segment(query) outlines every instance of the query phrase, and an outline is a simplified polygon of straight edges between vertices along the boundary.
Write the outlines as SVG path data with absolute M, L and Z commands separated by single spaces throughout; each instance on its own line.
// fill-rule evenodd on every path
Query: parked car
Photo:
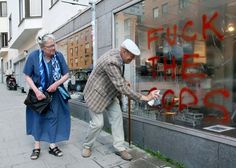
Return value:
M 92 70 L 91 69 L 87 69 L 85 70 L 80 70 L 73 74 L 69 79 L 67 87 L 68 91 L 70 92 L 72 91 L 83 92 L 85 85 L 90 74 Z

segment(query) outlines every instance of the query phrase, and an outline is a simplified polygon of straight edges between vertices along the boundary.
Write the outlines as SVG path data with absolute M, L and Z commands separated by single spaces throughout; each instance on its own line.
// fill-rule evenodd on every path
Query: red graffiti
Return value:
M 181 74 L 183 79 L 184 80 L 191 83 L 197 82 L 206 77 L 206 74 L 202 73 L 198 73 L 188 72 L 187 73 L 188 69 L 196 69 L 200 67 L 200 64 L 198 63 L 192 63 L 188 60 L 195 58 L 199 58 L 199 55 L 197 54 L 185 54 L 183 55 L 182 64 L 182 70 Z M 172 63 L 170 64 L 167 63 L 167 59 L 164 55 L 164 78 L 166 81 L 167 75 L 167 70 L 170 69 L 171 69 L 171 74 L 172 79 L 175 79 L 176 75 L 176 66 L 175 57 L 172 57 L 171 59 Z M 160 56 L 155 56 L 147 59 L 151 62 L 152 70 L 152 77 L 155 78 L 157 77 L 157 73 L 155 69 L 156 69 L 156 64 L 160 58 Z
M 205 78 L 206 76 L 206 74 L 202 73 L 197 73 L 189 72 L 188 74 L 187 69 L 191 68 L 192 69 L 196 68 L 196 69 L 198 68 L 200 64 L 198 63 L 190 63 L 189 59 L 198 58 L 199 58 L 199 54 L 185 54 L 183 55 L 182 66 L 182 76 L 183 80 L 187 81 L 191 83 L 193 83 L 200 80 L 201 79 Z
M 163 28 L 160 28 L 156 29 L 152 29 L 148 30 L 147 34 L 148 32 L 148 41 L 157 41 L 158 40 L 158 36 L 151 37 L 151 34 L 158 32 L 162 32 L 163 30 Z M 148 49 L 150 49 L 150 42 L 148 42 Z
M 152 71 L 152 77 L 155 78 L 157 77 L 157 72 L 155 70 L 155 65 L 157 64 L 155 64 L 160 58 L 160 56 L 155 56 L 150 58 L 149 57 L 148 61 L 151 61 Z
M 187 30 L 188 27 L 193 26 L 194 22 L 193 24 L 193 21 L 187 21 L 183 28 L 182 36 L 183 40 L 187 41 L 188 42 L 195 41 L 197 37 L 197 34 L 195 33 L 191 36 L 189 36 L 185 34 Z
M 169 89 L 166 91 L 165 92 L 162 97 L 162 100 L 163 108 L 167 110 L 168 111 L 170 111 L 173 107 L 175 103 L 174 98 L 174 91 L 170 89 Z M 166 98 L 168 94 L 171 95 L 172 95 L 171 104 L 168 105 L 169 101 L 167 104 L 166 99 Z
M 181 31 L 175 23 L 172 27 L 165 28 L 161 27 L 154 29 L 153 28 L 147 31 L 147 35 L 148 49 L 152 48 L 151 47 L 151 43 L 159 40 L 159 39 L 164 33 L 165 35 L 164 39 L 171 47 L 177 43 L 177 38 L 182 38 L 183 41 L 189 42 L 193 42 L 198 39 L 201 40 L 201 38 L 206 41 L 208 38 L 208 34 L 214 34 L 220 41 L 224 40 L 224 35 L 219 32 L 216 27 L 217 23 L 217 19 L 219 16 L 219 12 L 215 12 L 210 16 L 202 15 L 201 20 L 202 24 L 201 31 L 201 36 L 196 31 L 189 34 L 190 30 L 194 30 L 194 22 L 190 20 L 186 21 Z M 184 53 L 182 60 L 182 72 L 181 70 L 182 79 L 189 83 L 194 83 L 198 82 L 202 80 L 208 76 L 204 73 L 200 73 L 201 65 L 200 63 L 193 62 L 194 59 L 198 59 L 200 56 L 196 53 L 190 54 Z M 223 116 L 219 122 L 226 123 L 230 121 L 229 113 L 226 107 L 224 106 L 210 101 L 213 97 L 221 95 L 225 98 L 228 98 L 230 93 L 226 90 L 222 88 L 214 90 L 208 92 L 203 99 L 203 104 L 208 108 L 212 108 L 221 111 Z M 189 88 L 185 87 L 180 90 L 179 97 L 179 102 L 178 107 L 180 112 L 185 108 L 197 105 L 199 101 L 195 92 Z M 175 98 L 175 92 L 170 89 L 165 91 L 162 97 L 162 105 L 165 110 L 170 111 L 175 105 L 174 96 Z M 176 79 L 176 66 L 177 68 L 175 57 L 171 57 L 171 63 L 167 63 L 167 59 L 165 54 L 163 58 L 164 62 L 164 78 L 166 81 L 167 72 L 171 71 L 171 75 L 172 79 Z M 157 63 L 160 59 L 160 55 L 157 55 L 147 59 L 151 62 L 152 70 L 152 77 L 155 78 L 157 77 L 157 73 L 156 69 Z M 182 103 L 186 94 L 189 102 Z M 171 101 L 167 101 L 166 99 L 170 99 L 171 97 Z
M 159 31 L 160 34 L 164 32 L 162 31 L 166 31 L 166 35 L 165 39 L 171 47 L 172 46 L 176 44 L 177 33 L 178 27 L 175 23 L 173 26 L 173 32 L 171 35 L 170 31 L 170 27 L 166 28 L 166 30 L 162 27 L 154 29 L 154 28 L 151 29 L 147 31 L 147 37 L 148 45 L 148 49 L 150 49 L 151 43 L 158 40 L 160 36 L 156 35 Z M 203 15 L 202 18 L 202 36 L 203 40 L 207 40 L 207 31 L 210 31 L 214 33 L 218 39 L 222 41 L 224 39 L 224 35 L 219 32 L 216 28 L 213 23 L 217 18 L 220 15 L 216 11 L 208 21 L 207 15 Z M 192 36 L 186 35 L 187 33 L 188 28 L 193 27 L 194 25 L 193 21 L 189 20 L 187 20 L 182 30 L 180 30 L 178 31 L 182 32 L 180 37 L 184 40 L 188 42 L 194 41 L 199 38 L 198 37 L 197 33 L 193 33 L 193 35 Z M 172 39 L 169 37 L 173 36 Z
M 203 99 L 203 104 L 204 104 L 206 108 L 212 108 L 218 110 L 222 112 L 222 116 L 219 122 L 225 124 L 223 123 L 228 123 L 230 120 L 229 111 L 222 105 L 210 102 L 210 101 L 213 97 L 217 95 L 221 95 L 226 98 L 228 98 L 230 94 L 229 91 L 226 90 L 222 88 L 220 89 L 216 89 L 208 92 Z M 184 109 L 198 104 L 198 100 L 199 101 L 194 91 L 189 88 L 185 87 L 183 88 L 182 88 L 179 94 L 179 100 L 178 109 L 180 112 Z M 175 92 L 171 89 L 167 89 L 163 94 L 161 102 L 162 102 L 163 109 L 164 109 L 167 111 L 171 111 L 175 106 L 175 102 L 174 98 L 175 96 Z M 182 96 L 187 94 L 189 96 L 188 101 L 189 99 L 190 101 L 192 96 L 192 101 L 185 103 L 183 103 L 184 96 Z M 149 90 L 149 94 L 152 91 L 158 89 L 155 87 Z M 171 101 L 169 101 L 170 100 L 169 98 L 171 97 Z M 168 101 L 167 101 L 167 97 L 168 97 Z
M 207 21 L 207 16 L 205 15 L 202 16 L 202 35 L 204 40 L 206 40 L 207 39 L 206 30 L 210 30 L 215 33 L 216 36 L 221 40 L 225 39 L 224 38 L 224 34 L 223 36 L 220 32 L 219 33 L 213 24 L 212 23 L 214 20 L 215 19 L 217 18 L 219 14 L 218 14 L 216 11 L 208 22 Z
M 176 75 L 175 71 L 176 69 L 175 57 L 172 57 L 172 64 L 167 64 L 167 61 L 165 56 L 164 59 L 164 77 L 165 81 L 166 79 L 167 74 L 166 76 L 167 69 L 171 69 L 172 71 L 171 75 L 172 73 L 172 79 L 175 79 Z
M 170 33 L 171 35 L 170 30 L 169 26 L 167 29 L 166 39 L 169 45 L 172 46 L 175 44 L 176 44 L 177 34 L 176 36 L 177 31 L 177 27 L 176 23 L 173 27 L 173 32 L 172 36 L 173 34 L 173 39 L 170 38 Z
M 186 87 L 185 87 L 181 89 L 179 97 L 180 97 L 179 104 L 179 111 L 182 111 L 183 109 L 193 105 L 197 105 L 198 101 L 198 99 L 194 92 L 190 89 Z M 182 102 L 183 98 L 183 94 L 186 94 L 187 93 L 192 96 L 193 100 L 194 101 L 187 104 L 183 104 Z
M 230 93 L 226 90 L 222 88 L 223 89 L 219 89 L 213 90 L 206 94 L 204 100 L 203 98 L 203 103 L 204 103 L 206 107 L 213 108 L 217 109 L 223 112 L 223 116 L 221 120 L 219 121 L 222 123 L 228 123 L 230 120 L 229 113 L 227 109 L 222 105 L 217 104 L 215 103 L 209 102 L 210 99 L 216 95 L 222 95 L 227 98 L 228 96 L 229 98 Z

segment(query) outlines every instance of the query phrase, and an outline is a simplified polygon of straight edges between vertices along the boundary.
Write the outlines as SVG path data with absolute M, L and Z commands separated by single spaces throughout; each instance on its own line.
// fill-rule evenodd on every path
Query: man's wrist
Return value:
M 147 101 L 147 97 L 143 95 L 142 95 L 140 100 L 143 101 Z

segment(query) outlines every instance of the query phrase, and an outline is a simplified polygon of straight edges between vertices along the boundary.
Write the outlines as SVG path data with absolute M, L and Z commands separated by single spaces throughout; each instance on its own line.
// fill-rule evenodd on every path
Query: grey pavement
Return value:
M 43 142 L 41 146 L 41 154 L 38 160 L 30 161 L 30 156 L 33 146 L 33 138 L 25 134 L 25 106 L 23 102 L 27 94 L 19 91 L 13 91 L 7 90 L 5 84 L 0 84 L 0 160 L 0 168 L 140 168 L 169 168 L 174 166 L 168 166 L 168 164 L 151 156 L 135 146 L 128 148 L 134 159 L 131 161 L 125 161 L 115 154 L 112 145 L 112 139 L 111 135 L 103 131 L 101 133 L 95 144 L 91 158 L 84 158 L 81 156 L 82 144 L 88 128 L 88 123 L 87 123 L 76 118 L 72 117 L 71 130 L 71 135 L 69 141 L 58 143 L 64 154 L 63 157 L 56 157 L 48 153 L 48 143 Z

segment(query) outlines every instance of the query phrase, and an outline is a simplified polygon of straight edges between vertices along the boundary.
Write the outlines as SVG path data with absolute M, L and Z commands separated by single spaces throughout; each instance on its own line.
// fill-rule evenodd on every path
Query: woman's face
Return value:
M 55 44 L 54 40 L 49 38 L 47 42 L 45 44 L 43 48 L 43 49 L 45 56 L 50 57 L 52 57 L 55 53 L 56 49 L 55 48 Z

